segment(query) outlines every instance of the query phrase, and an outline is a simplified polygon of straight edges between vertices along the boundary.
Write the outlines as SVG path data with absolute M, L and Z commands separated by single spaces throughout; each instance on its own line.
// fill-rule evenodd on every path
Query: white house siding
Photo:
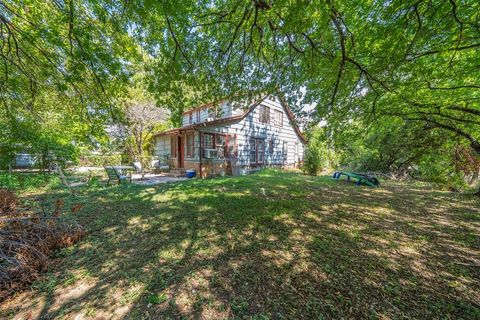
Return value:
M 191 124 L 195 124 L 207 121 L 208 117 L 209 109 L 212 107 L 206 107 L 199 109 L 183 114 L 182 121 L 182 126 L 186 126 Z M 216 107 L 219 108 L 219 116 L 215 119 L 228 118 L 239 114 L 243 111 L 239 108 L 233 108 L 231 103 L 226 101 L 221 103 Z M 190 113 L 193 113 L 192 119 L 192 123 L 190 123 Z M 197 113 L 201 114 L 200 115 L 199 121 L 197 121 Z
M 238 165 L 247 167 L 259 165 L 250 163 L 250 147 L 249 142 L 250 138 L 259 138 L 265 140 L 265 159 L 263 165 L 270 166 L 294 166 L 303 161 L 304 149 L 304 145 L 292 125 L 286 111 L 278 100 L 265 99 L 240 121 L 224 125 L 203 127 L 188 132 L 194 132 L 194 157 L 187 157 L 186 134 L 181 134 L 184 141 L 184 164 L 186 169 L 197 167 L 200 162 L 200 136 L 199 132 L 214 132 L 226 134 L 235 135 L 237 139 Z M 155 154 L 159 156 L 170 155 L 170 136 L 157 136 L 155 146 Z M 264 105 L 270 108 L 270 119 L 269 123 L 261 123 L 259 119 L 260 110 L 259 105 Z M 233 108 L 233 115 L 231 104 L 227 103 L 222 103 L 222 109 L 224 113 L 223 117 L 230 117 L 239 113 L 241 109 Z M 283 126 L 278 126 L 274 124 L 274 110 L 282 111 L 283 117 Z M 215 159 L 209 160 L 201 159 L 204 164 L 208 162 L 215 164 L 224 163 L 226 159 Z M 208 114 L 208 109 L 199 110 L 201 113 L 200 122 L 206 121 Z M 269 153 L 269 141 L 273 139 L 274 143 L 273 153 Z M 283 149 L 285 142 L 287 147 L 287 157 L 285 160 L 283 154 Z M 184 119 L 184 125 L 189 125 L 188 115 Z M 176 167 L 176 160 L 172 160 L 171 164 Z M 196 115 L 194 110 L 194 120 L 196 120 Z
M 265 99 L 261 104 L 270 108 L 270 122 L 266 124 L 259 121 L 259 108 L 258 106 L 252 111 L 241 121 L 231 124 L 214 127 L 208 127 L 202 130 L 208 132 L 214 131 L 219 133 L 230 134 L 234 134 L 237 136 L 238 158 L 239 165 L 250 166 L 249 158 L 250 152 L 249 141 L 251 137 L 265 139 L 265 165 L 294 165 L 299 162 L 303 161 L 304 145 L 296 133 L 282 105 L 277 101 L 273 101 L 269 99 Z M 274 119 L 274 109 L 283 112 L 283 126 L 277 126 L 273 123 Z M 268 143 L 272 139 L 275 141 L 272 155 L 268 151 Z M 284 161 L 283 154 L 283 147 L 285 141 L 288 148 L 286 161 Z
M 246 116 L 243 120 L 228 127 L 228 132 L 237 134 L 237 138 L 239 158 L 239 162 L 243 165 L 250 165 L 249 156 L 250 149 L 249 142 L 250 137 L 265 139 L 265 165 L 293 165 L 303 160 L 304 146 L 294 129 L 284 109 L 280 103 L 269 99 L 266 99 L 259 104 L 264 105 L 270 108 L 270 119 L 269 123 L 261 123 L 259 119 L 259 112 L 260 108 L 258 106 Z M 283 114 L 283 126 L 279 127 L 274 124 L 274 110 L 280 110 Z M 268 142 L 272 138 L 274 142 L 273 154 L 268 153 Z M 283 147 L 285 141 L 288 147 L 287 152 L 287 158 L 284 162 L 283 153 Z M 298 156 L 295 160 L 295 146 L 298 146 Z

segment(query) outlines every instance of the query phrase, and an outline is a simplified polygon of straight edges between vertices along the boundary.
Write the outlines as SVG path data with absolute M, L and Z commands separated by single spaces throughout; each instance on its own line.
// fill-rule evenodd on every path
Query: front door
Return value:
M 176 150 L 180 151 L 178 153 L 178 168 L 184 168 L 184 145 L 182 136 L 178 135 L 178 149 Z

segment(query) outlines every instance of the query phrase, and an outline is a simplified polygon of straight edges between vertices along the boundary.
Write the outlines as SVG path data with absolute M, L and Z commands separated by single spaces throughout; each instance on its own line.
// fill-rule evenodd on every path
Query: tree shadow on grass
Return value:
M 36 317 L 46 319 L 80 314 L 93 318 L 197 318 L 264 317 L 268 318 L 409 317 L 470 317 L 478 314 L 478 233 L 479 211 L 472 203 L 452 203 L 448 194 L 391 185 L 381 189 L 360 188 L 324 177 L 316 178 L 270 171 L 256 176 L 187 182 L 150 188 L 135 186 L 114 187 L 87 194 L 81 199 L 85 204 L 78 218 L 87 227 L 88 237 L 72 248 L 60 252 L 59 265 L 54 267 L 56 281 L 43 295 L 45 300 Z M 470 212 L 459 217 L 451 212 Z M 461 235 L 474 234 L 474 241 Z

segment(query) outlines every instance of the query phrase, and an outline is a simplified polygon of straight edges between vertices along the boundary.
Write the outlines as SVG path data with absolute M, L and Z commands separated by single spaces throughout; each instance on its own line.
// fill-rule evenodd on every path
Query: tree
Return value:
M 212 95 L 230 95 L 236 92 L 251 92 L 279 90 L 289 92 L 305 88 L 306 96 L 292 95 L 292 99 L 318 103 L 314 116 L 318 121 L 322 119 L 341 125 L 353 121 L 364 121 L 367 125 L 376 120 L 398 118 L 408 121 L 421 123 L 426 134 L 433 131 L 446 131 L 467 142 L 476 153 L 480 155 L 480 106 L 479 102 L 480 72 L 477 59 L 480 48 L 480 35 L 478 29 L 478 5 L 475 0 L 457 1 L 424 0 L 363 2 L 351 5 L 346 1 L 323 0 L 299 2 L 258 0 L 246 1 L 225 0 L 216 2 L 206 1 L 184 1 L 173 10 L 168 4 L 150 11 L 155 18 L 138 21 L 148 40 L 145 46 L 159 45 L 162 56 L 154 67 L 156 76 L 163 75 L 157 82 L 158 87 L 167 86 L 187 85 L 212 91 Z M 167 24 L 165 33 L 157 33 L 152 24 L 161 21 Z
M 132 138 L 132 142 L 130 147 L 130 151 L 134 159 L 138 160 L 143 162 L 145 148 L 155 129 L 159 129 L 159 126 L 166 122 L 168 115 L 165 109 L 156 106 L 154 98 L 140 86 L 142 84 L 137 84 L 136 86 L 129 89 L 127 97 L 123 100 L 123 104 L 126 120 L 126 130 Z
M 138 52 L 132 37 L 129 37 L 125 25 L 118 20 L 118 7 L 100 1 L 41 1 L 37 0 L 19 1 L 1 0 L 0 8 L 0 108 L 2 131 L 3 136 L 0 140 L 4 160 L 7 164 L 15 157 L 15 153 L 22 149 L 42 156 L 42 166 L 46 167 L 49 156 L 54 154 L 68 160 L 76 159 L 78 148 L 86 144 L 94 145 L 95 141 L 105 136 L 104 123 L 121 118 L 121 112 L 113 102 L 122 93 L 130 72 L 129 61 L 136 58 Z

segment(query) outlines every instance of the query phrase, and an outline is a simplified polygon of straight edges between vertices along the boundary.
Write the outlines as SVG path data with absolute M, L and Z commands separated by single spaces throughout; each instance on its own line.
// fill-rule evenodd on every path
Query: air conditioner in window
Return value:
M 218 158 L 218 150 L 216 149 L 205 149 L 204 152 L 204 158 Z
M 215 120 L 214 117 L 208 117 L 206 120 L 206 122 L 214 121 Z

